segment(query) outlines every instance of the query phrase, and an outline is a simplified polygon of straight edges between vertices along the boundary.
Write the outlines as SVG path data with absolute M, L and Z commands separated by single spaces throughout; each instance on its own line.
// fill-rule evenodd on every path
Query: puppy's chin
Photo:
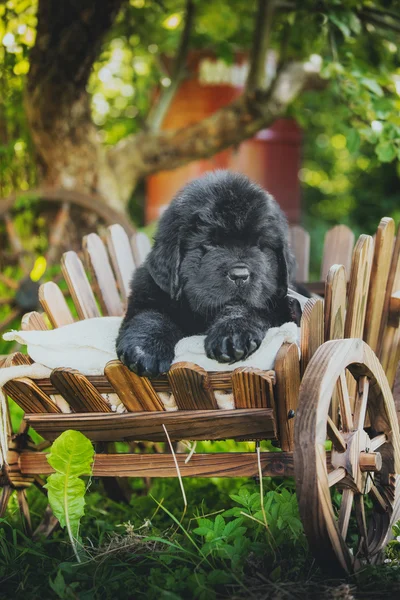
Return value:
M 183 292 L 192 310 L 199 314 L 211 317 L 216 314 L 226 306 L 233 305 L 241 305 L 258 309 L 264 309 L 272 302 L 276 294 L 277 290 L 276 284 L 273 282 L 261 285 L 261 282 L 252 283 L 239 286 L 233 283 L 230 285 L 215 281 L 210 285 L 201 285 L 197 282 L 187 282 L 183 289 Z

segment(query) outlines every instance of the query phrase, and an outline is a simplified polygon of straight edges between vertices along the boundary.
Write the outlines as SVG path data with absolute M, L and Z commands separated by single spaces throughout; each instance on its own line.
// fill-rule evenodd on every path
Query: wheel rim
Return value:
M 398 511 L 396 468 L 399 457 L 399 431 L 393 399 L 380 363 L 370 348 L 360 340 L 342 340 L 326 343 L 317 350 L 304 375 L 301 387 L 295 427 L 295 449 L 294 456 L 296 483 L 300 514 L 311 549 L 320 563 L 333 572 L 353 572 L 363 564 L 375 561 L 386 541 Z M 332 445 L 331 452 L 326 450 L 327 439 Z

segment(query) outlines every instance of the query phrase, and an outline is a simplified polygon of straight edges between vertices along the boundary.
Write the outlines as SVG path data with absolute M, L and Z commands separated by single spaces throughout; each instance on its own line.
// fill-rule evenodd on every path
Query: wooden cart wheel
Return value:
M 80 250 L 82 236 L 115 223 L 122 225 L 130 237 L 134 233 L 134 229 L 125 215 L 107 206 L 102 198 L 61 189 L 53 190 L 38 190 L 22 192 L 0 200 L 0 334 L 6 330 L 25 313 L 36 309 L 38 305 L 38 280 L 41 274 L 36 277 L 32 274 L 36 259 L 40 256 L 47 278 L 55 279 L 55 271 L 50 267 L 57 264 L 63 251 L 73 249 Z
M 294 467 L 300 514 L 311 549 L 319 563 L 332 573 L 352 573 L 366 563 L 376 562 L 391 534 L 391 526 L 399 518 L 400 506 L 399 493 L 400 443 L 399 428 L 394 401 L 384 372 L 375 354 L 366 343 L 356 338 L 325 342 L 317 351 L 308 365 L 301 384 L 295 427 Z M 357 384 L 355 398 L 349 397 L 348 380 L 355 377 Z

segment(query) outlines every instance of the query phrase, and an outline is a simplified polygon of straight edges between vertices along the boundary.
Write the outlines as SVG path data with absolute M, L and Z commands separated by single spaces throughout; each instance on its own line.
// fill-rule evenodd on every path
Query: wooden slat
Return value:
M 390 326 L 397 328 L 400 323 L 400 290 L 392 294 L 390 298 L 389 309 L 389 317 L 388 321 Z
M 325 341 L 336 339 L 342 339 L 344 334 L 346 303 L 346 279 L 345 268 L 341 265 L 333 265 L 328 272 L 325 288 L 324 315 L 325 332 L 324 337 Z
M 83 238 L 83 246 L 87 268 L 91 274 L 94 288 L 104 314 L 111 316 L 122 316 L 123 310 L 116 283 L 105 246 L 100 237 L 95 233 L 91 233 Z
M 180 410 L 213 409 L 219 409 L 206 371 L 197 365 L 187 362 L 181 362 L 173 365 L 168 373 L 168 377 L 175 400 L 177 405 Z
M 323 301 L 320 299 L 310 298 L 307 302 L 304 307 L 300 325 L 301 335 L 300 343 L 301 353 L 301 373 L 304 374 L 308 364 L 318 347 L 324 343 L 324 308 Z
M 392 257 L 385 298 L 380 336 L 380 342 L 378 350 L 378 354 L 389 381 L 391 388 L 394 384 L 397 365 L 400 359 L 400 329 L 397 322 L 393 325 L 388 319 L 391 297 L 400 290 L 400 227 L 399 227 Z
M 107 245 L 113 267 L 117 280 L 120 292 L 124 302 L 126 302 L 130 292 L 130 283 L 135 270 L 135 266 L 132 249 L 127 234 L 120 224 L 115 224 L 107 228 Z
M 105 374 L 110 383 L 122 402 L 129 412 L 140 411 L 164 411 L 164 407 L 160 399 L 147 378 L 139 376 L 132 372 L 119 361 L 115 360 L 109 362 L 105 368 Z
M 232 410 L 221 410 L 217 413 L 213 410 L 207 410 L 164 412 L 109 413 L 105 414 L 92 413 L 50 415 L 42 414 L 27 414 L 24 418 L 31 426 L 47 440 L 53 441 L 62 432 L 69 429 L 77 429 L 93 441 L 165 441 L 164 424 L 172 441 L 178 441 L 183 439 L 198 440 L 247 439 L 276 439 L 277 434 L 273 409 L 234 409 Z
M 132 249 L 136 267 L 139 267 L 145 260 L 151 249 L 151 243 L 147 235 L 143 232 L 137 232 L 131 239 Z
M 348 297 L 348 302 L 345 326 L 345 338 L 362 338 L 363 334 L 369 285 L 372 266 L 374 247 L 372 236 L 361 235 L 354 249 L 349 286 Z
M 375 239 L 374 252 L 370 281 L 366 313 L 363 338 L 376 353 L 379 340 L 380 325 L 382 316 L 391 261 L 393 250 L 395 229 L 395 225 L 393 219 L 384 217 L 381 221 L 378 227 Z
M 79 371 L 71 369 L 66 369 L 59 368 L 53 370 L 50 376 L 51 381 L 58 391 L 64 398 L 75 412 L 87 412 L 91 411 L 98 412 L 111 412 L 111 408 L 92 384 Z
M 49 319 L 52 325 L 56 328 L 71 324 L 75 321 L 74 320 L 63 294 L 59 287 L 56 283 L 50 281 L 41 285 L 39 289 L 39 300 Z
M 296 271 L 295 278 L 297 282 L 308 282 L 309 278 L 309 269 L 310 247 L 310 235 L 302 226 L 294 225 L 289 228 L 290 236 L 290 240 L 291 248 L 296 259 Z
M 321 270 L 321 279 L 324 281 L 330 269 L 333 264 L 341 264 L 345 267 L 348 278 L 350 274 L 350 269 L 352 261 L 352 255 L 355 237 L 353 232 L 346 225 L 338 225 L 329 230 L 325 235 L 323 255 Z
M 23 315 L 21 322 L 21 329 L 25 331 L 32 330 L 48 330 L 46 323 L 42 315 L 36 311 L 32 311 Z
M 114 475 L 121 477 L 177 477 L 177 472 L 173 457 L 169 454 L 159 454 L 155 455 L 143 454 L 96 454 L 94 459 L 92 475 L 98 477 L 107 477 Z M 176 454 L 180 473 L 184 477 L 253 477 L 258 475 L 258 463 L 256 453 L 233 453 L 218 453 L 194 454 L 186 465 L 187 454 Z M 293 476 L 293 453 L 282 453 L 261 452 L 260 457 L 261 466 L 264 477 L 289 477 Z M 25 475 L 40 473 L 48 475 L 54 472 L 47 460 L 45 454 L 22 452 L 20 459 L 21 472 Z
M 75 306 L 80 319 L 92 318 L 100 316 L 93 292 L 85 272 L 82 262 L 78 256 L 74 251 L 69 251 L 63 254 L 61 262 L 62 271 Z
M 274 372 L 272 372 L 273 378 L 271 376 L 271 372 L 261 370 L 249 367 L 242 367 L 235 370 L 232 374 L 232 389 L 236 408 L 274 408 L 273 386 Z
M 9 382 L 3 387 L 6 392 L 25 412 L 34 413 L 41 413 L 45 412 L 52 413 L 60 413 L 61 411 L 46 393 L 41 390 L 35 382 L 27 378 L 21 378 Z M 9 356 L 5 362 L 4 367 L 8 367 L 20 365 L 29 365 L 33 362 L 28 356 L 21 353 L 15 353 Z
M 278 353 L 275 363 L 276 380 L 275 393 L 278 416 L 280 445 L 283 451 L 291 451 L 294 447 L 294 428 L 299 394 L 300 382 L 300 368 L 299 353 L 297 344 L 283 344 Z

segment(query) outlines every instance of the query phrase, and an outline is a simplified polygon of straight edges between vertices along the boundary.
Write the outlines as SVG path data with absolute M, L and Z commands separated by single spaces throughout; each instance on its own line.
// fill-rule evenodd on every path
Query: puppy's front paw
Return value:
M 222 324 L 214 327 L 209 331 L 205 341 L 205 350 L 208 357 L 223 363 L 230 363 L 245 359 L 258 349 L 264 336 L 264 332 L 256 328 L 249 328 L 243 329 L 239 326 L 232 328 Z
M 173 352 L 170 348 L 154 347 L 147 348 L 136 344 L 130 344 L 128 340 L 123 338 L 119 340 L 117 347 L 117 354 L 122 363 L 126 365 L 131 370 L 140 376 L 151 377 L 155 377 L 168 371 L 171 365 L 173 358 Z

